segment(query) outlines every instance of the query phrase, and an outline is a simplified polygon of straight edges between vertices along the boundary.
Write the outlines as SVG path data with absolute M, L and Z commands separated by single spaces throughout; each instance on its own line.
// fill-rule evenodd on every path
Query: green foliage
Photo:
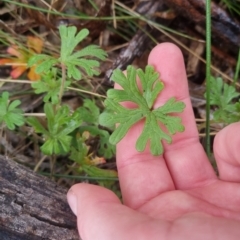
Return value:
M 3 92 L 0 98 L 0 124 L 5 125 L 6 125 L 8 129 L 13 130 L 17 127 L 15 126 L 20 126 L 24 124 L 25 120 L 24 121 L 23 111 L 19 108 L 17 107 L 21 104 L 20 100 L 15 100 L 11 102 L 10 103 L 9 97 L 9 93 L 7 92 Z
M 115 170 L 101 169 L 96 166 L 95 165 L 94 159 L 92 160 L 90 155 L 88 155 L 88 152 L 89 148 L 86 144 L 85 142 L 88 138 L 84 136 L 84 132 L 81 137 L 78 133 L 73 143 L 73 145 L 71 148 L 71 154 L 69 158 L 79 164 L 79 172 L 85 172 L 88 176 L 92 177 L 111 178 L 116 178 L 118 175 L 116 171 Z M 107 183 L 103 180 L 104 181 L 99 181 L 100 184 L 104 184 L 105 186 L 110 184 L 110 185 L 114 184 L 114 181 L 108 182 Z
M 48 102 L 49 101 L 54 104 L 60 103 L 59 102 L 59 97 L 60 89 L 62 84 L 62 80 L 61 78 L 57 78 L 56 80 L 57 72 L 55 68 L 52 69 L 47 73 L 45 75 L 41 80 L 34 82 L 32 84 L 33 89 L 35 89 L 35 93 L 38 94 L 44 93 L 46 94 L 43 99 L 44 102 Z M 65 85 L 64 88 L 65 89 L 70 85 L 70 81 L 66 81 L 64 85 Z
M 234 86 L 228 84 L 223 82 L 222 78 L 218 77 L 217 78 L 211 77 L 210 84 L 211 87 L 210 92 L 211 92 L 210 97 L 210 104 L 216 108 L 213 114 L 214 120 L 214 121 L 229 124 L 240 120 L 240 102 L 236 102 L 235 99 L 239 97 L 240 95 L 236 90 Z
M 80 50 L 75 53 L 73 53 L 74 48 L 85 38 L 88 36 L 89 32 L 87 29 L 82 29 L 79 33 L 75 34 L 77 30 L 75 26 L 69 27 L 62 25 L 59 28 L 61 39 L 61 55 L 59 59 L 60 62 L 66 65 L 67 69 L 67 74 L 69 78 L 72 77 L 77 80 L 81 79 L 81 73 L 78 68 L 85 70 L 88 76 L 98 75 L 99 73 L 96 68 L 99 67 L 99 61 L 91 59 L 87 59 L 86 57 L 93 57 L 101 60 L 105 60 L 106 56 L 106 52 L 101 49 L 95 45 L 90 45 Z
M 41 148 L 42 152 L 47 155 L 58 154 L 67 154 L 70 150 L 72 138 L 71 134 L 75 129 L 79 127 L 82 121 L 79 113 L 77 111 L 70 115 L 70 110 L 68 106 L 64 105 L 58 108 L 50 103 L 46 103 L 44 106 L 44 111 L 46 114 L 47 121 L 47 125 L 48 129 L 45 128 L 36 118 L 32 117 L 28 118 L 28 123 L 33 126 L 36 132 L 44 135 L 45 141 Z
M 98 121 L 100 111 L 95 102 L 89 99 L 85 99 L 83 106 L 72 113 L 67 105 L 62 105 L 62 97 L 68 86 L 77 80 L 81 80 L 84 77 L 91 77 L 99 74 L 99 60 L 105 60 L 107 55 L 106 52 L 95 45 L 90 45 L 84 48 L 78 45 L 88 36 L 89 32 L 86 28 L 77 33 L 77 28 L 73 26 L 69 27 L 64 26 L 60 26 L 59 31 L 61 42 L 60 54 L 57 56 L 52 56 L 45 54 L 36 54 L 31 57 L 28 62 L 28 66 L 34 71 L 41 76 L 41 80 L 32 83 L 32 87 L 36 94 L 44 94 L 43 100 L 44 102 L 44 112 L 47 118 L 41 120 L 34 117 L 29 117 L 26 122 L 34 128 L 35 132 L 41 135 L 43 143 L 40 150 L 47 155 L 64 155 L 69 154 L 69 158 L 76 162 L 75 167 L 78 166 L 77 172 L 83 173 L 93 177 L 97 176 L 101 178 L 116 177 L 117 175 L 116 171 L 99 169 L 96 165 L 105 162 L 104 158 L 111 158 L 115 153 L 115 146 L 111 145 L 108 141 L 110 135 L 108 131 L 99 128 Z M 22 113 L 17 107 L 21 102 L 16 100 L 9 104 L 8 93 L 4 93 L 0 101 L 0 123 L 7 125 L 8 128 L 12 129 L 24 123 Z M 111 178 L 106 184 L 103 179 L 99 183 L 113 186 L 115 183 L 116 178 Z M 97 153 L 92 147 L 88 146 L 89 142 L 96 142 Z M 80 50 L 76 51 L 77 46 Z M 101 157 L 96 156 L 100 153 Z
M 87 139 L 88 138 L 84 137 L 84 133 L 81 137 L 79 134 L 76 134 L 71 147 L 71 153 L 69 157 L 72 160 L 81 165 L 85 164 L 86 158 L 86 157 L 88 154 L 89 148 L 86 144 L 85 142 Z
M 99 137 L 99 142 L 98 155 L 103 156 L 108 159 L 113 157 L 115 154 L 115 145 L 112 145 L 109 141 L 109 139 L 110 135 L 108 131 L 99 128 L 98 121 L 100 115 L 100 111 L 99 109 L 94 102 L 89 99 L 85 99 L 82 107 L 78 108 L 77 112 L 78 111 L 82 118 L 84 123 L 79 129 L 81 133 L 87 131 L 94 137 Z
M 35 54 L 29 59 L 28 63 L 28 67 L 33 67 L 34 65 L 36 66 L 35 71 L 37 74 L 41 74 L 48 73 L 58 62 L 59 61 L 55 58 L 49 55 L 43 54 Z
M 107 98 L 105 101 L 106 111 L 101 114 L 99 120 L 100 124 L 107 127 L 112 126 L 118 123 L 117 127 L 112 134 L 109 140 L 112 144 L 118 143 L 126 134 L 131 127 L 133 125 L 142 119 L 144 119 L 144 127 L 142 132 L 136 143 L 136 148 L 139 152 L 144 150 L 148 141 L 150 141 L 150 150 L 153 155 L 159 155 L 163 153 L 163 146 L 161 141 L 165 140 L 170 144 L 172 140 L 171 135 L 176 134 L 174 133 L 184 131 L 184 127 L 181 123 L 181 118 L 170 114 L 182 112 L 185 107 L 185 103 L 176 101 L 174 97 L 169 99 L 163 106 L 153 109 L 153 105 L 160 92 L 164 89 L 164 85 L 162 81 L 159 81 L 159 75 L 152 66 L 146 66 L 145 72 L 140 69 L 136 70 L 133 66 L 128 66 L 126 75 L 125 76 L 121 70 L 117 69 L 113 72 L 112 80 L 117 83 L 123 88 L 122 90 L 112 89 L 108 90 L 107 94 Z M 120 102 L 130 101 L 136 104 L 136 107 L 132 109 L 128 109 L 122 106 Z M 141 88 L 139 88 L 136 81 L 138 75 L 141 84 Z M 166 129 L 170 133 L 166 133 L 159 124 L 161 123 Z
M 99 109 L 91 100 L 84 100 L 84 106 L 78 109 L 73 115 L 69 115 L 69 111 L 66 107 L 60 106 L 63 93 L 71 83 L 73 79 L 78 80 L 82 79 L 82 73 L 84 72 L 90 77 L 98 74 L 99 60 L 105 60 L 107 53 L 95 45 L 90 45 L 74 53 L 74 51 L 78 44 L 84 40 L 88 36 L 89 32 L 86 28 L 77 33 L 77 28 L 73 26 L 69 27 L 63 25 L 59 27 L 61 42 L 60 58 L 56 58 L 45 54 L 39 54 L 32 57 L 29 61 L 29 66 L 36 66 L 36 72 L 42 76 L 40 81 L 32 83 L 32 86 L 37 94 L 45 93 L 44 100 L 45 104 L 44 111 L 46 113 L 48 124 L 48 130 L 44 129 L 36 118 L 29 118 L 28 122 L 40 133 L 42 133 L 47 140 L 41 148 L 45 154 L 64 154 L 70 151 L 70 144 L 72 137 L 68 135 L 64 139 L 62 132 L 66 132 L 68 128 L 72 131 L 81 125 L 77 120 L 71 129 L 69 125 L 74 119 L 74 114 L 78 116 L 83 121 L 85 126 L 91 127 L 91 132 L 95 132 L 95 136 L 100 136 L 100 138 L 106 138 L 108 133 L 106 131 L 98 129 L 97 121 L 98 123 Z M 59 73 L 57 72 L 59 67 L 62 69 L 61 73 L 62 77 L 58 77 Z M 47 102 L 49 101 L 53 104 L 57 104 L 55 107 Z M 110 156 L 109 151 L 107 156 Z M 57 109 L 55 112 L 54 108 Z M 61 112 L 62 116 L 59 115 Z
M 111 178 L 116 178 L 118 175 L 116 171 L 115 170 L 111 170 L 101 169 L 93 165 L 83 165 L 82 168 L 84 171 L 85 172 L 90 176 L 94 176 L 110 178 L 113 177 Z
M 99 65 L 99 61 L 95 59 L 105 60 L 107 55 L 105 51 L 101 49 L 96 45 L 90 45 L 74 53 L 73 51 L 80 42 L 88 36 L 89 32 L 87 29 L 83 29 L 78 33 L 76 35 L 77 29 L 74 25 L 69 27 L 62 25 L 59 27 L 59 31 L 61 40 L 61 50 L 59 59 L 43 54 L 39 54 L 34 56 L 29 60 L 28 64 L 29 68 L 36 64 L 36 71 L 38 74 L 47 73 L 50 69 L 58 64 L 66 67 L 67 71 L 67 76 L 76 80 L 80 80 L 82 77 L 81 71 L 85 71 L 88 76 L 98 75 L 99 73 L 98 69 Z

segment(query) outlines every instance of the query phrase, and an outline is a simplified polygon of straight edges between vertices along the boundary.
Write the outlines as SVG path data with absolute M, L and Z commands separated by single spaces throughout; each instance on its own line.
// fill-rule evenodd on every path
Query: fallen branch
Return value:
M 76 224 L 76 218 L 71 211 L 67 203 L 66 196 L 67 190 L 59 186 L 54 182 L 47 178 L 36 174 L 29 169 L 16 163 L 10 159 L 0 156 L 0 239 L 6 240 L 57 240 L 61 239 L 68 240 L 75 240 L 79 239 Z

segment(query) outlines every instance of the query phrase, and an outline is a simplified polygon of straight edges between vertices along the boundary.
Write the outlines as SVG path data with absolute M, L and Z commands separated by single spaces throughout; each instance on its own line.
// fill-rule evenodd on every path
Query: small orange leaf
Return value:
M 31 81 L 35 81 L 40 80 L 40 75 L 36 73 L 35 68 L 36 70 L 36 66 L 32 66 L 34 67 L 31 67 L 27 75 L 28 77 Z
M 16 79 L 17 78 L 23 74 L 26 70 L 26 67 L 24 66 L 16 66 L 18 67 L 14 67 L 10 74 L 12 78 Z
M 42 52 L 43 42 L 40 38 L 29 36 L 28 35 L 27 41 L 27 45 L 29 49 L 33 49 L 35 52 L 36 53 L 40 53 Z

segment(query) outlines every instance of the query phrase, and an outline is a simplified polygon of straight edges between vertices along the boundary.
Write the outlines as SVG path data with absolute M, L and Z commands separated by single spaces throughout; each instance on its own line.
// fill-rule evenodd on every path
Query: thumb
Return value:
M 79 234 L 83 240 L 102 239 L 106 240 L 114 239 L 111 237 L 107 238 L 107 235 L 111 235 L 110 231 L 116 231 L 117 226 L 112 227 L 113 222 L 119 218 L 114 218 L 114 215 L 120 210 L 116 210 L 122 207 L 122 205 L 120 201 L 114 193 L 109 190 L 102 187 L 84 183 L 80 183 L 75 185 L 71 187 L 67 194 L 67 199 L 70 206 L 73 212 L 77 217 L 77 222 Z
M 72 210 L 77 217 L 77 222 L 79 234 L 83 240 L 91 240 L 93 239 L 104 240 L 142 239 L 148 239 L 149 234 L 151 235 L 152 232 L 157 233 L 156 236 L 150 239 L 159 239 L 159 225 L 156 225 L 155 221 L 151 221 L 148 216 L 138 212 L 123 205 L 115 194 L 109 190 L 98 186 L 81 183 L 73 186 L 68 192 L 67 197 L 70 206 Z
M 76 216 L 80 213 L 82 214 L 82 210 L 87 211 L 89 211 L 90 206 L 88 205 L 92 205 L 97 207 L 100 203 L 108 202 L 121 204 L 120 200 L 117 197 L 113 192 L 105 188 L 98 186 L 84 183 L 80 183 L 71 187 L 67 194 L 67 199 L 71 209 Z

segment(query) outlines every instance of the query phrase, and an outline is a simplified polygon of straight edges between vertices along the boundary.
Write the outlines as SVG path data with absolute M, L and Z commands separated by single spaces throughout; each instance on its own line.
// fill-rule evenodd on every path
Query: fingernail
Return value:
M 76 216 L 77 214 L 77 200 L 76 195 L 72 192 L 74 191 L 70 190 L 69 191 L 67 194 L 67 200 L 70 207 L 72 211 Z

